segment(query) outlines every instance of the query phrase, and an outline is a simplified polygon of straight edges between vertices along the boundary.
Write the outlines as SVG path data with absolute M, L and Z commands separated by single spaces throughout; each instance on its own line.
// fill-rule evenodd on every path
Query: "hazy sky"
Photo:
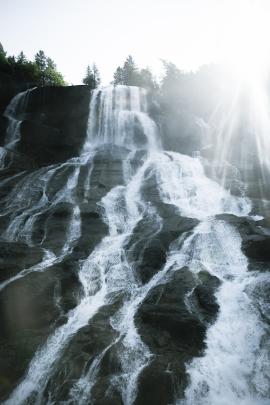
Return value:
M 241 30 L 241 21 L 246 18 L 248 3 L 255 4 L 261 14 L 269 19 L 270 0 L 102 0 L 0 0 L 0 40 L 8 54 L 18 54 L 22 49 L 28 58 L 32 58 L 40 48 L 57 63 L 58 70 L 62 72 L 69 83 L 77 84 L 81 82 L 87 64 L 94 62 L 98 65 L 104 83 L 111 81 L 113 73 L 117 66 L 122 63 L 128 54 L 133 55 L 138 65 L 152 67 L 157 74 L 161 72 L 160 59 L 170 60 L 183 69 L 196 69 L 199 65 L 220 59 L 224 51 L 231 43 Z M 261 23 L 254 13 L 249 11 L 245 29 L 255 32 Z

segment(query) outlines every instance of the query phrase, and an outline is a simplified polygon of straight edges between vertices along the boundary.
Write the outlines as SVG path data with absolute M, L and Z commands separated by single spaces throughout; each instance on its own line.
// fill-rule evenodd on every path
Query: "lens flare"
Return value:
M 230 78 L 227 82 L 228 89 L 218 107 L 212 115 L 209 124 L 212 139 L 216 140 L 215 160 L 218 167 L 223 167 L 222 179 L 226 183 L 227 171 L 228 166 L 223 162 L 230 162 L 239 167 L 246 177 L 252 178 L 262 184 L 262 191 L 270 173 L 270 102 L 269 98 L 270 48 L 270 4 L 259 0 L 255 1 L 247 0 L 243 1 L 237 1 L 224 9 L 224 20 L 226 29 L 220 44 L 220 60 L 228 73 Z
M 227 16 L 225 13 L 226 23 L 226 30 L 223 34 L 221 42 L 221 58 L 236 77 L 247 84 L 256 82 L 266 76 L 269 65 L 270 47 L 270 30 L 269 26 L 270 8 L 266 3 L 259 0 L 255 1 L 246 0 L 246 1 L 234 2 L 233 6 L 227 10 Z

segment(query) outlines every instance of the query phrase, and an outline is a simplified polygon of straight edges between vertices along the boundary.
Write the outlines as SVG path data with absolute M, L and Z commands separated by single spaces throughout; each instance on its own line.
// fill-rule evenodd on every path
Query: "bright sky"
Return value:
M 161 72 L 160 58 L 171 61 L 184 70 L 193 70 L 202 64 L 218 61 L 228 55 L 238 55 L 239 41 L 250 42 L 252 37 L 260 42 L 259 47 L 264 48 L 261 38 L 257 40 L 258 32 L 270 42 L 270 36 L 268 27 L 270 19 L 270 0 L 0 0 L 0 40 L 8 54 L 18 54 L 22 49 L 28 58 L 32 58 L 40 48 L 56 62 L 58 68 L 70 84 L 80 84 L 85 72 L 87 64 L 96 63 L 100 69 L 103 84 L 109 83 L 117 66 L 122 64 L 127 55 L 131 54 L 140 67 L 150 66 L 158 76 Z

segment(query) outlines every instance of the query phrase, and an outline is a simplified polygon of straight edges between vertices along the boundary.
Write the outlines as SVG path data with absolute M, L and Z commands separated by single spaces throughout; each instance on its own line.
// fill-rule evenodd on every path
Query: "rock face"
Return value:
M 184 397 L 189 380 L 187 365 L 195 358 L 201 358 L 205 355 L 207 332 L 218 320 L 222 309 L 218 297 L 223 284 L 238 277 L 229 272 L 243 263 L 241 248 L 249 259 L 250 275 L 256 269 L 260 271 L 270 261 L 268 221 L 242 215 L 241 200 L 224 193 L 205 176 L 200 160 L 160 150 L 156 138 L 159 131 L 147 113 L 146 96 L 142 89 L 123 86 L 95 91 L 92 95 L 86 85 L 71 87 L 34 89 L 15 99 L 0 121 L 0 131 L 4 132 L 0 154 L 1 159 L 0 182 L 0 400 L 10 398 L 13 403 L 27 402 L 109 405 L 169 405 Z M 249 296 L 256 297 L 268 293 L 259 284 L 245 291 Z M 182 143 L 183 149 L 189 154 L 191 143 L 199 145 L 200 140 L 197 132 L 190 128 L 195 138 Z M 258 309 L 267 318 L 265 306 Z M 229 240 L 223 245 L 223 231 Z M 236 213 L 216 215 L 216 211 Z
M 136 317 L 138 328 L 142 337 L 155 355 L 149 366 L 144 370 L 140 378 L 139 395 L 135 404 L 159 404 L 172 403 L 175 399 L 175 383 L 178 387 L 178 392 L 183 392 L 187 382 L 185 370 L 185 363 L 189 361 L 194 357 L 200 355 L 204 347 L 204 338 L 208 323 L 214 321 L 218 311 L 218 306 L 213 295 L 220 283 L 218 279 L 206 273 L 200 274 L 198 279 L 186 266 L 173 274 L 166 284 L 153 289 L 141 306 Z
M 260 268 L 260 270 L 266 269 L 269 267 L 265 267 L 270 260 L 270 243 L 269 218 L 260 219 L 255 218 L 255 220 L 249 217 L 247 218 L 243 217 L 243 218 L 236 217 L 232 215 L 224 214 L 217 217 L 223 219 L 237 227 L 237 228 L 241 234 L 242 240 L 242 249 L 245 254 L 248 258 L 250 262 L 250 268 L 254 269 L 254 266 Z
M 78 156 L 85 139 L 89 112 L 90 92 L 88 86 L 75 86 L 71 87 L 53 87 L 35 88 L 27 94 L 25 104 L 23 110 L 15 111 L 13 118 L 23 121 L 20 126 L 20 140 L 12 147 L 13 151 L 27 156 L 38 166 L 42 166 L 56 163 L 63 162 L 72 157 Z

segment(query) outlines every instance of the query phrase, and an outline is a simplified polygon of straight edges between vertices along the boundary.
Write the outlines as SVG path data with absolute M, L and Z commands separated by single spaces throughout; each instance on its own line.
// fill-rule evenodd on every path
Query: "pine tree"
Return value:
M 56 70 L 57 67 L 54 61 L 49 57 L 47 57 L 46 60 L 46 67 L 49 68 Z
M 23 52 L 22 50 L 17 57 L 16 60 L 17 63 L 21 64 L 25 64 L 27 61 L 27 59 L 24 53 Z
M 125 61 L 123 67 L 123 84 L 128 85 L 138 85 L 138 69 L 132 56 L 130 54 Z
M 5 65 L 9 62 L 7 62 L 7 58 L 6 53 L 1 43 L 0 44 L 0 65 Z
M 100 85 L 100 74 L 98 69 L 95 63 L 94 63 L 91 69 L 90 65 L 87 66 L 85 78 L 84 76 L 83 80 L 83 84 L 88 85 L 90 88 L 92 90 L 96 88 Z
M 44 51 L 40 50 L 35 56 L 35 62 L 38 67 L 38 68 L 40 72 L 41 85 L 44 86 L 45 84 L 45 70 L 47 65 L 46 61 L 47 59 L 45 54 Z
M 100 74 L 96 64 L 94 63 L 92 66 L 93 76 L 95 84 L 95 88 L 99 86 L 101 81 L 100 76 Z
M 113 83 L 115 85 L 122 85 L 124 84 L 123 73 L 123 68 L 122 68 L 119 66 L 118 66 L 114 74 L 114 78 Z

